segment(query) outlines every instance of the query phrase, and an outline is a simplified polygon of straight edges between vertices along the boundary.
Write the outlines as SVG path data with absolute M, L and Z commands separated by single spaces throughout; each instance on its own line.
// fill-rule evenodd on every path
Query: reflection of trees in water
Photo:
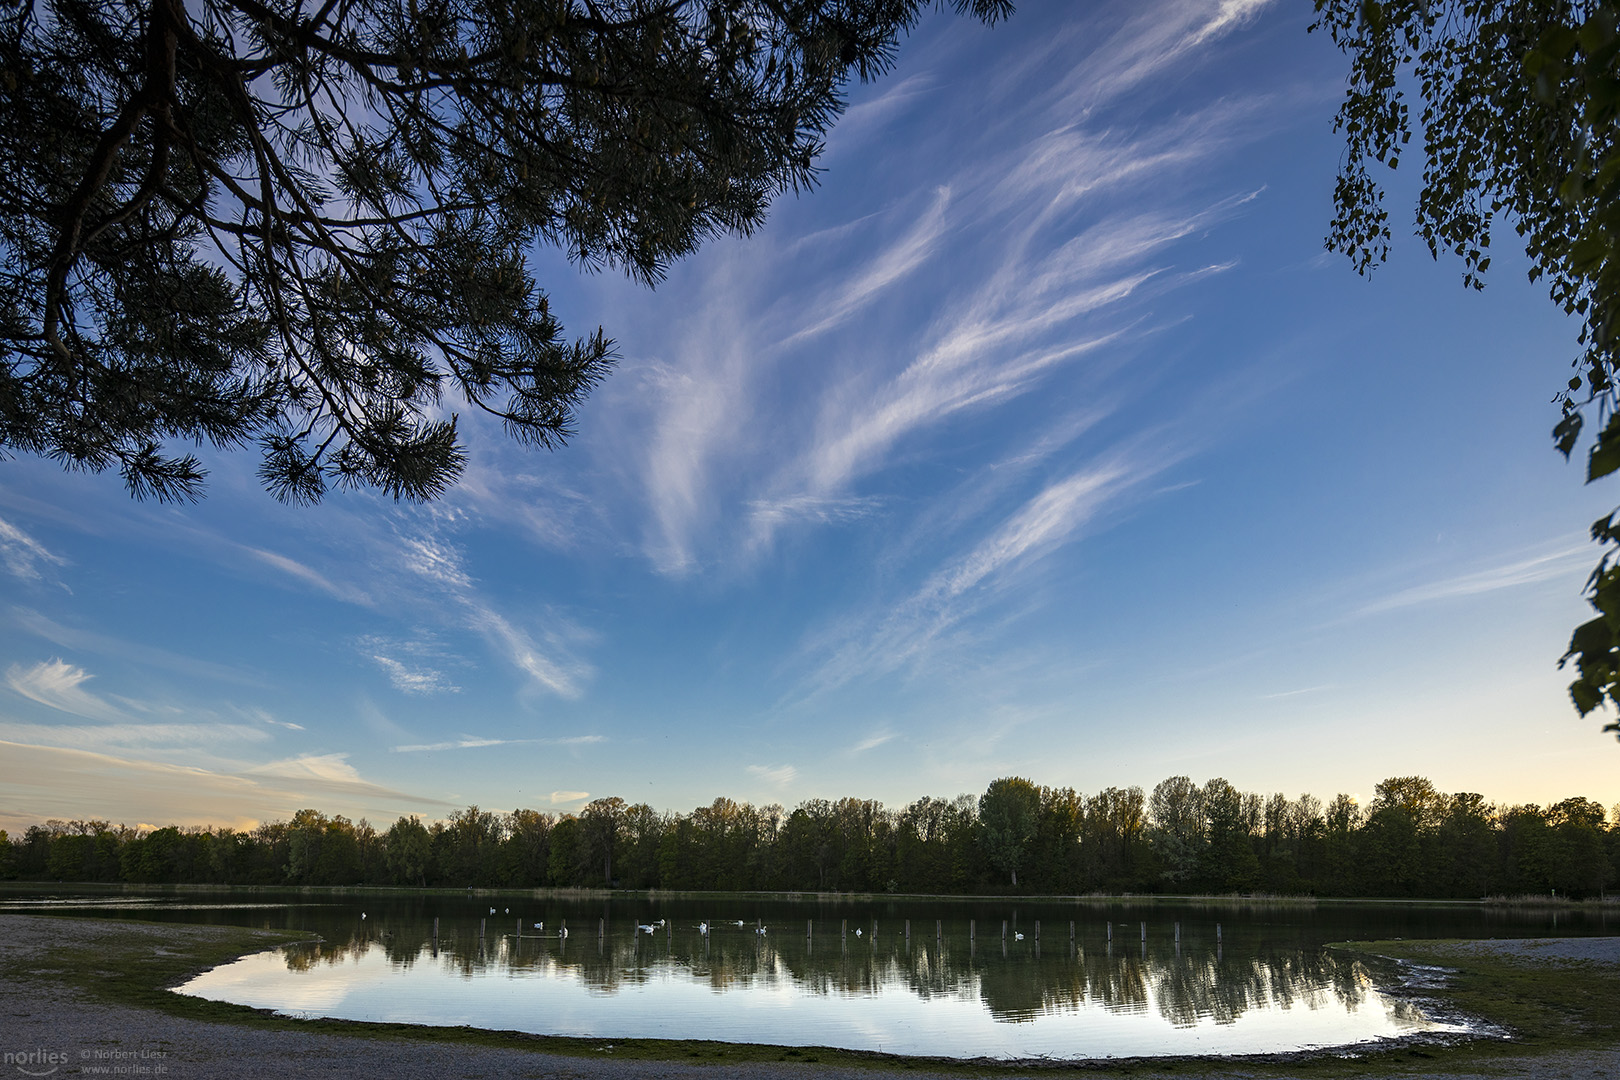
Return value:
M 1176 1026 L 1190 1027 L 1206 1017 L 1217 1024 L 1231 1024 L 1249 1011 L 1267 1008 L 1290 1009 L 1300 1007 L 1314 1010 L 1335 1003 L 1353 1012 L 1366 1000 L 1366 975 L 1358 963 L 1342 961 L 1325 952 L 1279 949 L 1226 957 L 1217 950 L 1200 949 L 1157 960 L 1152 977 L 1153 990 L 1159 1013 Z
M 1254 940 L 1224 951 L 1208 942 L 1189 942 L 1184 948 L 1143 950 L 1126 944 L 1090 948 L 1066 943 L 1044 949 L 1020 942 L 1010 953 L 1001 943 L 984 941 L 975 949 L 954 941 L 820 937 L 808 942 L 799 935 L 756 936 L 751 928 L 713 932 L 708 939 L 691 932 L 599 936 L 579 931 L 565 941 L 554 936 L 479 935 L 459 927 L 434 939 L 429 926 L 407 919 L 396 925 L 372 925 L 344 936 L 328 931 L 324 940 L 283 952 L 288 970 L 297 972 L 359 960 L 376 950 L 397 970 L 430 962 L 468 978 L 487 971 L 575 977 L 593 995 L 612 995 L 673 969 L 718 990 L 789 985 L 799 994 L 858 996 L 904 987 L 919 998 L 978 998 L 998 1021 L 1015 1022 L 1092 1005 L 1116 1012 L 1142 1012 L 1153 1008 L 1175 1027 L 1191 1027 L 1205 1020 L 1228 1025 L 1255 1009 L 1338 1006 L 1354 1012 L 1366 1001 L 1370 982 L 1363 966 L 1320 950 L 1267 946 Z

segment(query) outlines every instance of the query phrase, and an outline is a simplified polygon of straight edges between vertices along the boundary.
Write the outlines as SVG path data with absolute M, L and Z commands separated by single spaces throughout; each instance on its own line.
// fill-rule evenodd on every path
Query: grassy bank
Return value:
M 28 984 L 71 987 L 89 1001 L 148 1010 L 162 1017 L 224 1023 L 253 1030 L 324 1033 L 361 1039 L 534 1050 L 579 1059 L 613 1058 L 744 1066 L 757 1063 L 808 1063 L 818 1071 L 843 1067 L 953 1077 L 1030 1071 L 1031 1066 L 909 1058 L 841 1050 L 693 1041 L 576 1039 L 479 1030 L 324 1020 L 293 1020 L 246 1007 L 184 997 L 167 991 L 194 973 L 258 950 L 307 939 L 305 935 L 254 929 L 28 916 L 16 921 L 38 946 L 0 964 L 0 980 L 26 992 Z M 1477 953 L 1478 942 L 1398 941 L 1347 944 L 1335 947 L 1358 952 L 1376 965 L 1378 956 L 1444 966 L 1458 971 L 1444 997 L 1465 1012 L 1512 1030 L 1514 1039 L 1476 1039 L 1453 1045 L 1419 1041 L 1355 1050 L 1355 1054 L 1283 1055 L 1262 1060 L 1158 1059 L 1079 1066 L 1041 1064 L 1042 1070 L 1091 1076 L 1311 1077 L 1488 1074 L 1509 1063 L 1520 1069 L 1540 1056 L 1585 1050 L 1612 1050 L 1620 1038 L 1620 966 Z
M 1523 1049 L 1614 1049 L 1620 1046 L 1620 965 L 1538 956 L 1534 950 L 1514 950 L 1489 942 L 1454 940 L 1396 940 L 1337 944 L 1331 948 L 1371 957 L 1441 967 L 1451 971 L 1440 997 L 1469 1016 L 1481 1018 L 1508 1031 L 1514 1044 Z

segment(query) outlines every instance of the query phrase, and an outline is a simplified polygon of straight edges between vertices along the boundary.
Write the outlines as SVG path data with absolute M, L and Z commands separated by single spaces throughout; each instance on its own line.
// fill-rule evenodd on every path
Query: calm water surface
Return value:
M 1362 962 L 1323 949 L 1325 942 L 1359 938 L 1537 936 L 1614 932 L 1602 913 L 1526 912 L 1433 905 L 1188 904 L 1107 902 L 776 900 L 616 897 L 610 900 L 531 895 L 323 897 L 236 893 L 224 897 L 184 893 L 0 900 L 0 910 L 38 910 L 315 931 L 322 941 L 244 958 L 196 977 L 180 992 L 302 1016 L 476 1027 L 601 1038 L 685 1038 L 874 1050 L 917 1055 L 1008 1058 L 1261 1053 L 1344 1045 L 1420 1032 L 1464 1030 L 1460 1024 L 1427 1015 L 1407 998 L 1384 994 Z

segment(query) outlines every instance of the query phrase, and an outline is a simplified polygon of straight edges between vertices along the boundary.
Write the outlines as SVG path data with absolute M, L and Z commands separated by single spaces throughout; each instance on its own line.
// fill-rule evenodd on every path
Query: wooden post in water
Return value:
M 904 935 L 907 942 L 909 944 L 911 936 L 910 927 L 910 920 L 906 919 L 904 923 Z
M 1178 920 L 1174 925 L 1174 941 L 1179 944 L 1181 937 L 1181 927 Z
M 1106 937 L 1108 942 L 1111 944 L 1112 938 L 1112 922 L 1106 923 L 1107 931 Z
M 599 942 L 605 938 L 605 918 L 599 918 Z
M 848 930 L 847 927 L 847 918 L 841 920 L 841 937 L 847 937 Z
M 1074 920 L 1070 920 L 1069 931 L 1069 939 L 1072 944 L 1076 939 L 1076 925 Z
M 1007 920 L 1002 920 L 1001 929 L 1001 938 L 1003 943 L 1005 943 L 1007 938 L 1008 926 Z
M 1219 944 L 1222 940 L 1222 931 L 1221 924 L 1217 923 L 1215 928 L 1216 932 L 1216 939 Z
M 806 932 L 807 941 L 813 937 L 813 919 L 807 919 Z
M 1040 927 L 1040 922 L 1037 918 L 1034 923 L 1034 939 L 1038 944 L 1041 936 Z
M 440 920 L 436 915 L 433 922 L 433 936 L 436 940 L 439 936 Z
M 520 917 L 516 922 L 516 937 L 521 940 L 523 927 L 522 919 Z
M 976 920 L 970 919 L 970 944 L 973 944 L 976 940 Z
M 486 919 L 481 916 L 480 925 L 480 932 L 479 936 L 481 941 L 485 938 Z
M 1144 921 L 1140 923 L 1141 931 L 1141 940 L 1144 944 L 1147 939 L 1146 923 Z
M 942 920 L 936 920 L 936 942 L 942 942 L 943 937 Z

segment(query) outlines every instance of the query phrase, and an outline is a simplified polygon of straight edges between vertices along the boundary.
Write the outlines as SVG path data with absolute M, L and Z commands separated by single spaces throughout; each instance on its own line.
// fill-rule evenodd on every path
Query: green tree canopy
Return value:
M 205 469 L 184 444 L 261 448 L 261 481 L 280 499 L 314 503 L 332 484 L 375 487 L 398 498 L 432 498 L 457 478 L 463 459 L 456 409 L 492 414 L 518 442 L 553 447 L 570 433 L 576 405 L 613 363 L 613 343 L 600 331 L 570 341 L 530 269 L 537 243 L 557 246 L 582 268 L 616 267 L 649 284 L 709 237 L 755 229 L 774 196 L 811 185 L 822 137 L 843 107 L 843 87 L 886 70 L 924 0 L 256 0 L 47 0 L 5 5 L 0 35 L 0 451 L 46 454 L 72 469 L 119 469 L 132 493 L 166 499 L 197 498 Z M 954 8 L 991 22 L 1011 11 L 1010 0 L 951 0 Z
M 1497 218 L 1505 218 L 1524 240 L 1532 280 L 1546 281 L 1552 300 L 1581 322 L 1575 372 L 1556 393 L 1561 412 L 1552 437 L 1567 457 L 1576 447 L 1589 414 L 1602 424 L 1588 452 L 1588 481 L 1620 470 L 1620 142 L 1616 111 L 1620 109 L 1620 2 L 1612 0 L 1315 0 L 1316 22 L 1351 59 L 1349 86 L 1335 123 L 1348 142 L 1335 193 L 1336 212 L 1327 241 L 1365 273 L 1387 256 L 1390 234 L 1383 188 L 1372 166 L 1397 167 L 1414 135 L 1421 135 L 1423 171 L 1415 224 L 1433 255 L 1445 250 L 1463 259 L 1465 284 L 1482 288 Z M 1608 701 L 1620 704 L 1620 525 L 1614 512 L 1593 525 L 1592 536 L 1607 547 L 1589 582 L 1590 599 L 1600 615 L 1575 631 L 1565 661 L 1574 661 L 1578 676 L 1569 689 L 1582 716 Z M 1414 115 L 1410 98 L 1415 91 L 1421 109 Z
M 993 780 L 979 800 L 979 825 L 983 843 L 991 864 L 1001 872 L 1010 874 L 1011 883 L 1015 888 L 1018 883 L 1017 874 L 1027 855 L 1030 844 L 1036 834 L 1042 802 L 1040 789 L 1029 780 L 1018 776 Z

